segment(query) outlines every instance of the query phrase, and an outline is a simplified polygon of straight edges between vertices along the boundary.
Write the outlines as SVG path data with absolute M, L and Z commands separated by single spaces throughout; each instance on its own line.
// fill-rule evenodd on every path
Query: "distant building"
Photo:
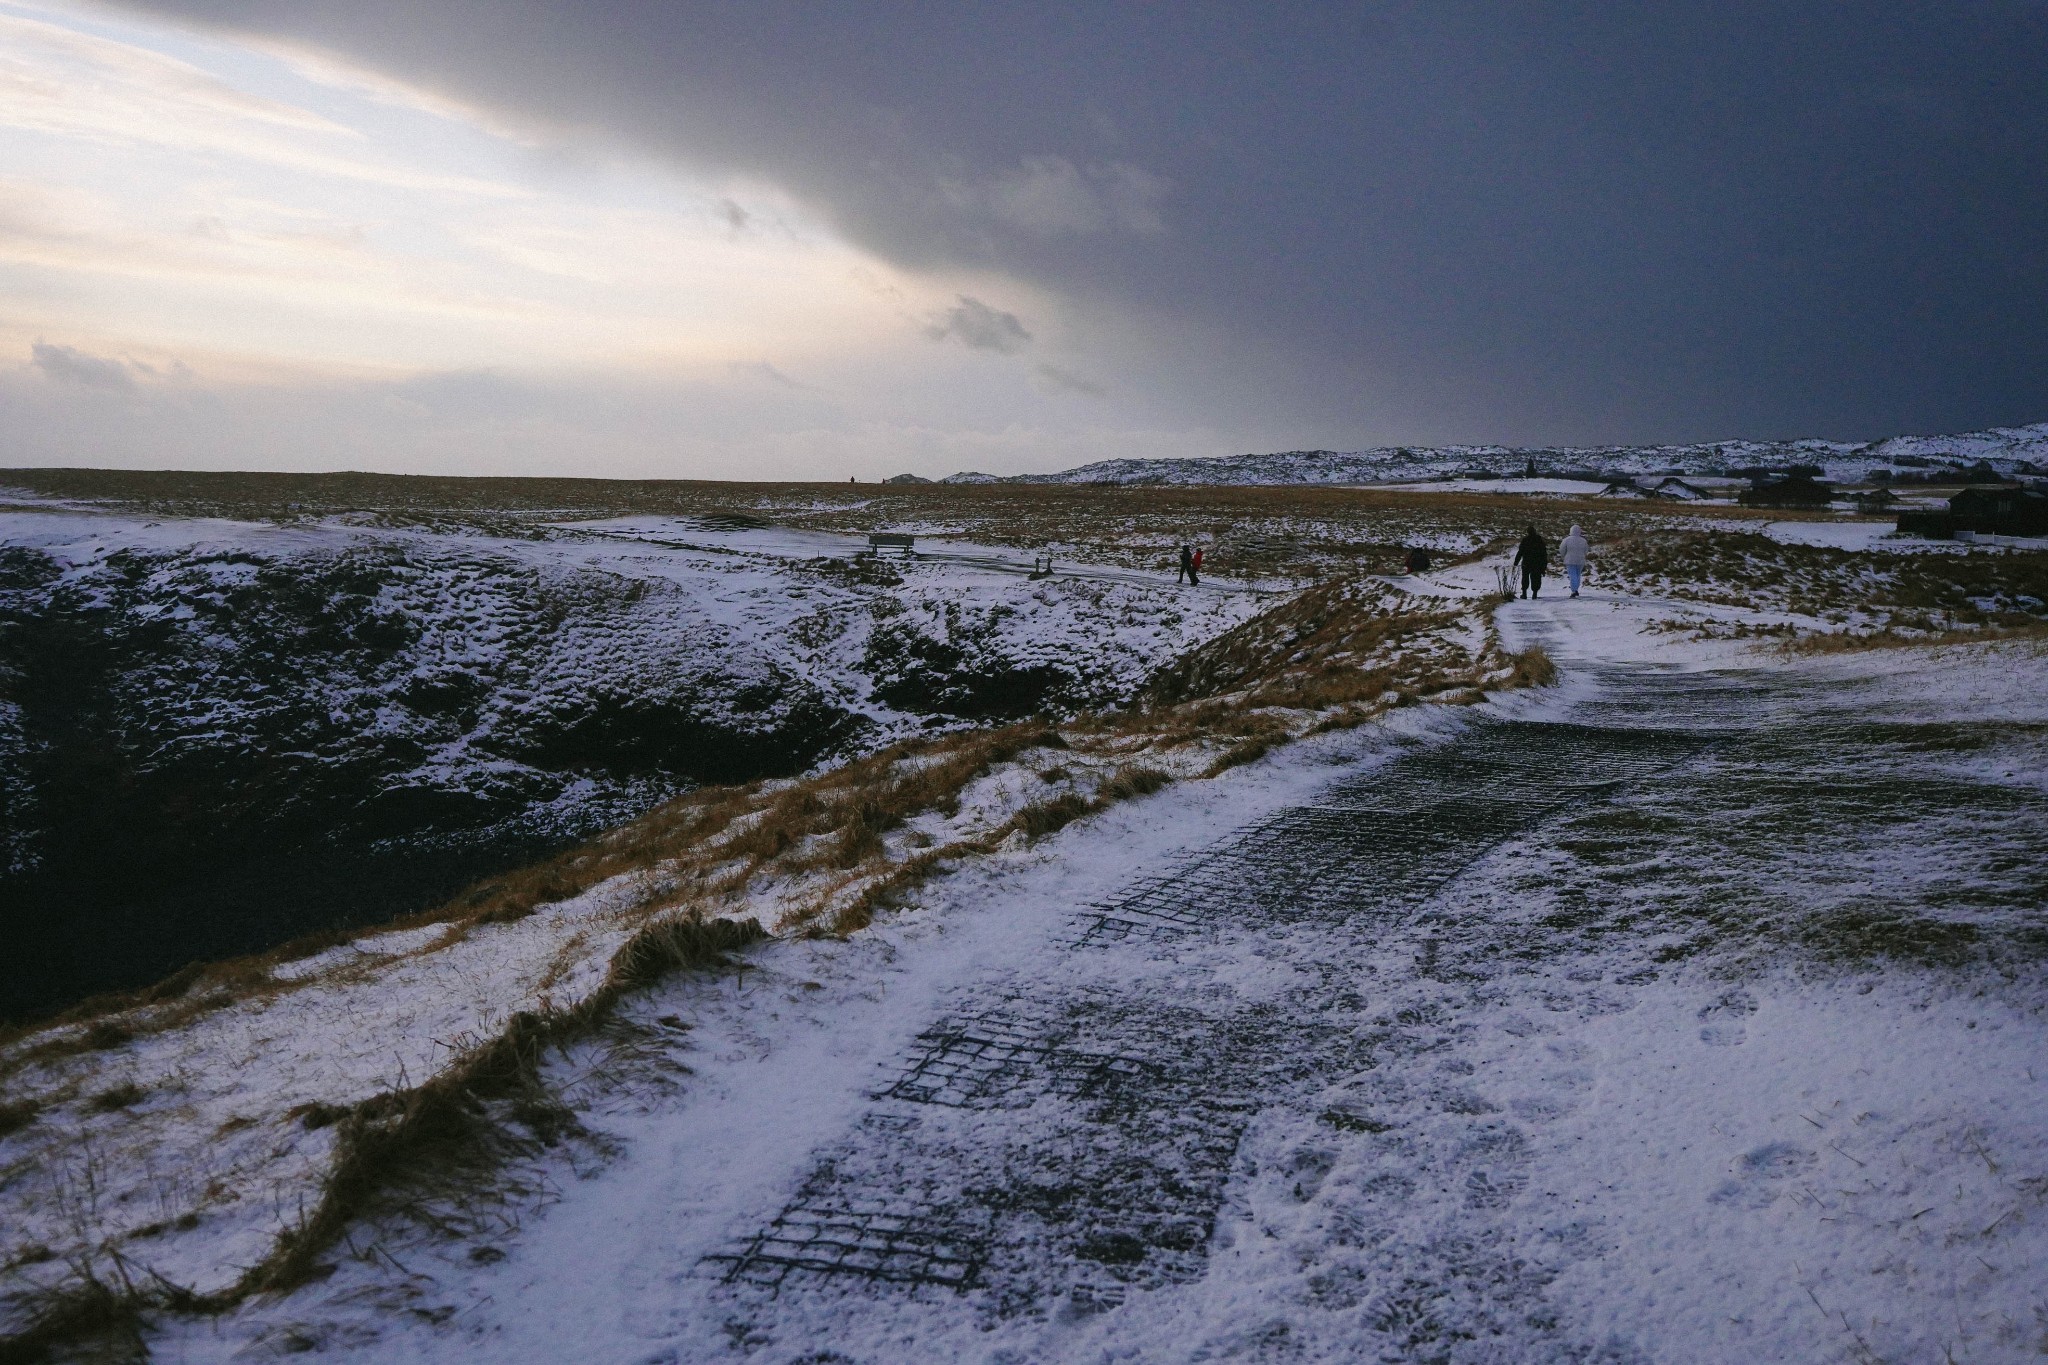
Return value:
M 1835 495 L 1832 488 L 1818 480 L 1802 466 L 1779 478 L 1759 478 L 1749 489 L 1738 495 L 1737 501 L 1744 506 L 1778 508 L 1816 508 L 1830 505 Z
M 1960 532 L 2025 537 L 2048 536 L 2048 489 L 2005 484 L 1997 487 L 1969 487 L 1952 496 L 1945 510 L 1906 510 L 1899 514 L 1898 531 L 1939 539 L 1948 539 Z
M 1689 501 L 1710 499 L 1721 495 L 1699 482 L 1675 476 L 1668 476 L 1650 485 L 1650 491 L 1659 496 Z
M 1949 514 L 1955 529 L 1982 533 L 2015 536 L 2048 536 L 2048 493 L 2036 488 L 2006 485 L 1995 487 L 1970 487 L 1949 499 Z
M 1854 495 L 1853 501 L 1858 513 L 1879 514 L 1894 510 L 1900 501 L 1898 497 L 1886 488 L 1879 488 Z

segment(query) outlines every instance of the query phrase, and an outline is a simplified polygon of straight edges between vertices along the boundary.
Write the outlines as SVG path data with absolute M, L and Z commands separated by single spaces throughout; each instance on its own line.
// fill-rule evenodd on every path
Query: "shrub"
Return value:
M 1034 839 L 1055 832 L 1091 810 L 1091 803 L 1077 793 L 1070 792 L 1024 806 L 1013 818 L 1012 826 Z

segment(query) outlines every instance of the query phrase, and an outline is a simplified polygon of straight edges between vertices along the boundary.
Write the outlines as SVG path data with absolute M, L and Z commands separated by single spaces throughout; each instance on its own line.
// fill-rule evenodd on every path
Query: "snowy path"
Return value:
M 1338 1257 L 1306 1287 L 1327 1308 L 1365 1303 L 1403 1350 L 1466 1334 L 1515 1344 L 1511 1359 L 1582 1345 L 1543 1301 L 1543 1283 L 1592 1244 L 1560 1245 L 1539 1266 L 1499 1214 L 1527 1187 L 1532 1127 L 1571 1110 L 1572 1079 L 1528 1086 L 1511 1113 L 1470 1085 L 1481 1040 L 1454 1021 L 1482 1004 L 1508 951 L 1496 925 L 1430 914 L 1435 895 L 1465 869 L 1564 805 L 1603 801 L 1632 784 L 1667 780 L 1711 746 L 1740 710 L 1742 691 L 1714 680 L 1610 672 L 1572 720 L 1486 720 L 1454 743 L 1428 747 L 1292 805 L 1081 914 L 1072 934 L 1027 963 L 961 985 L 846 1134 L 815 1160 L 791 1201 L 707 1263 L 728 1319 L 771 1341 L 783 1321 L 829 1316 L 833 1334 L 876 1332 L 879 1351 L 921 1289 L 966 1290 L 980 1314 L 1076 1320 L 1129 1302 L 1134 1292 L 1202 1282 L 1214 1256 L 1260 1257 L 1273 1220 L 1300 1225 L 1347 1156 L 1398 1130 L 1401 1155 L 1379 1178 L 1368 1174 L 1320 1222 Z M 1544 980 L 1545 1009 L 1599 1012 L 1623 1007 L 1627 987 L 1594 974 L 1590 981 Z M 1414 1229 L 1394 1244 L 1366 1235 L 1386 1219 Z
M 1871 828 L 1942 840 L 1962 829 L 2006 862 L 2004 877 L 1976 878 L 1984 915 L 2040 913 L 2048 791 L 1960 767 L 1894 781 L 1851 736 L 1827 676 L 1675 668 L 1621 648 L 1593 602 L 1508 607 L 1511 642 L 1542 641 L 1567 671 L 1557 697 L 1302 774 L 1294 785 L 1190 818 L 1222 836 L 1165 862 L 1127 825 L 1128 860 L 1091 903 L 1050 910 L 1089 876 L 1047 867 L 1005 906 L 999 877 L 953 889 L 981 918 L 868 944 L 826 945 L 742 1002 L 698 985 L 684 1097 L 621 1107 L 612 1126 L 631 1151 L 479 1269 L 446 1255 L 407 1292 L 447 1301 L 400 1339 L 383 1298 L 345 1271 L 306 1340 L 390 1359 L 693 1361 L 1676 1360 L 2023 1359 L 2047 1331 L 2048 1159 L 2039 1004 L 1912 969 L 1807 973 L 1743 956 L 1786 869 L 1742 839 L 1837 857 L 1884 892 L 1815 869 L 1813 896 L 1938 898 L 1931 872 L 1871 862 Z M 350 1305 L 381 1305 L 376 1321 L 345 1330 Z M 1932 792 L 1948 825 L 1920 828 Z

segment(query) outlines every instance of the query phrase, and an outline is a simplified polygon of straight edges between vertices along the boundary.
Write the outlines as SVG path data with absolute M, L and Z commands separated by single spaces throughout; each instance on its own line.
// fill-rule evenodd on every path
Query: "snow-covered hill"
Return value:
M 1831 478 L 1860 478 L 1870 469 L 1923 464 L 1969 465 L 1983 459 L 2003 473 L 2038 473 L 2048 462 L 2048 423 L 1948 436 L 1900 436 L 1869 443 L 1808 439 L 1781 441 L 1736 440 L 1683 445 L 1532 448 L 1497 446 L 1383 447 L 1354 452 L 1310 450 L 1216 458 L 1122 459 L 1103 461 L 1052 474 L 1000 477 L 972 472 L 954 474 L 945 483 L 1178 484 L 1352 484 L 1425 479 L 1478 471 L 1505 473 L 1526 470 L 1532 461 L 1541 474 L 1588 470 L 1617 475 L 1657 473 L 1708 474 L 1748 468 L 1811 464 L 1823 467 Z
M 537 527 L 531 539 L 323 521 L 284 524 L 41 511 L 0 512 L 0 900 L 9 939 L 39 971 L 0 975 L 0 1015 L 59 1005 L 89 991 L 142 985 L 193 960 L 248 952 L 333 923 L 365 924 L 426 906 L 477 877 L 522 864 L 692 786 L 793 773 L 934 728 L 1119 701 L 1162 664 L 1245 617 L 1258 597 L 1220 585 L 1176 591 L 1158 575 L 1063 576 L 1039 583 L 998 554 L 941 560 L 854 561 L 858 538 L 660 517 Z

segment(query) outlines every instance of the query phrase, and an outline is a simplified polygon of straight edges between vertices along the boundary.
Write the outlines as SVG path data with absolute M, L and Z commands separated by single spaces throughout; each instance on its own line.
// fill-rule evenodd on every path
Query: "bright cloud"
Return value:
M 706 367 L 772 354 L 792 360 L 850 348 L 912 347 L 923 314 L 947 297 L 947 285 L 910 279 L 851 248 L 769 186 L 690 183 L 653 167 L 587 155 L 566 171 L 536 156 L 532 145 L 454 106 L 317 58 L 243 48 L 57 8 L 28 12 L 0 3 L 0 272 L 16 334 L 85 337 L 147 349 L 255 357 L 286 364 L 347 369 Z
M 61 1 L 0 0 L 0 463 L 275 464 L 288 458 L 379 468 L 826 476 L 985 466 L 1015 469 L 1179 445 L 1171 422 L 1106 397 L 1143 388 L 1095 378 L 1140 353 L 1129 327 L 996 272 L 910 271 L 854 246 L 797 198 L 773 185 L 696 177 L 598 145 L 565 143 L 312 52 L 219 39 Z M 1134 167 L 1038 157 L 973 192 L 983 211 L 1045 233 L 1158 232 L 1166 183 Z M 1090 325 L 1116 358 L 1087 354 Z

